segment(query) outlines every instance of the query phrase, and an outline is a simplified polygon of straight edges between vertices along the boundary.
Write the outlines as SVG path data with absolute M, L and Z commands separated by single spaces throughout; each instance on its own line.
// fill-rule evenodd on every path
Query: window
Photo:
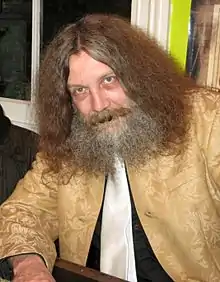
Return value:
M 192 0 L 191 15 L 189 33 L 189 39 L 187 59 L 187 70 L 190 75 L 196 80 L 199 85 L 203 85 L 218 90 L 220 89 L 220 0 Z
M 30 89 L 29 89 L 31 73 L 31 39 L 32 17 L 32 5 L 31 0 L 26 1 L 24 0 L 13 0 L 9 1 L 5 0 L 6 1 L 1 1 L 0 26 L 0 97 L 14 98 L 22 100 L 30 100 Z

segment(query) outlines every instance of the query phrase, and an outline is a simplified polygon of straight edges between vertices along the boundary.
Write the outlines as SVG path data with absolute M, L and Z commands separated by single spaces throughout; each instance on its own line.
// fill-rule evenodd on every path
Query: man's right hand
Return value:
M 22 255 L 20 256 L 12 257 L 11 260 L 13 267 L 14 273 L 14 277 L 13 282 L 55 282 L 55 281 L 51 274 L 45 265 L 42 259 L 37 255 Z

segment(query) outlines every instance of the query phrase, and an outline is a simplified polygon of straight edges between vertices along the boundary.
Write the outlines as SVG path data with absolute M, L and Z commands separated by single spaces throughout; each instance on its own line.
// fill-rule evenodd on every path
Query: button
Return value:
M 140 224 L 135 224 L 134 227 L 135 230 L 140 230 L 141 228 Z
M 149 211 L 146 211 L 145 213 L 145 217 L 146 216 L 150 218 L 153 218 L 153 214 Z

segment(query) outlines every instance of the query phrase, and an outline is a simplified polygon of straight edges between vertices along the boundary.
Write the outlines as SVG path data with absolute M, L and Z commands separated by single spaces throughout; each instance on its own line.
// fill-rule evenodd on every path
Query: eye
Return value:
M 87 92 L 87 89 L 84 87 L 80 87 L 73 89 L 72 93 L 74 94 L 72 95 L 78 95 L 83 94 Z
M 116 76 L 107 76 L 109 77 L 105 77 L 103 80 L 104 83 L 107 84 L 113 83 L 116 79 Z

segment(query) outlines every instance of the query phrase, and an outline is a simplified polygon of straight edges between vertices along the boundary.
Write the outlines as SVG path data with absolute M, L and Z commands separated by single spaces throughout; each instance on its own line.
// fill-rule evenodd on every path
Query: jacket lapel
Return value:
M 61 211 L 62 217 L 60 224 L 60 228 L 61 232 L 60 237 L 60 245 L 64 244 L 70 247 L 61 249 L 61 258 L 72 261 L 85 266 L 95 227 L 100 210 L 101 207 L 104 189 L 105 177 L 100 175 L 96 176 L 80 175 L 76 177 L 73 177 L 62 191 L 62 207 Z

